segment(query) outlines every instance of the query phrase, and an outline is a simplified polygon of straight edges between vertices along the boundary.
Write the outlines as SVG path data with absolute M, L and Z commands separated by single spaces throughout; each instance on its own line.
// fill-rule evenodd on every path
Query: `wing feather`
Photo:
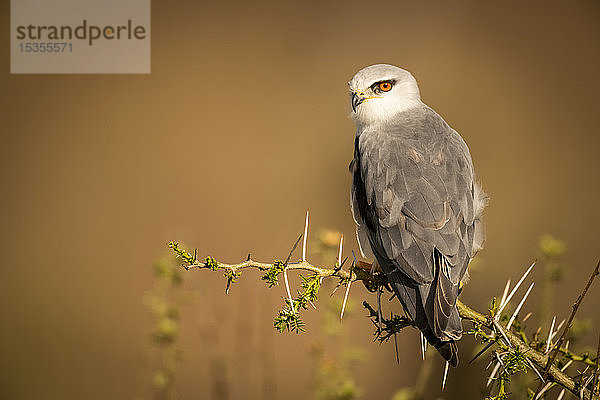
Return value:
M 420 299 L 422 304 L 403 304 L 410 314 L 424 312 L 423 320 L 429 322 L 427 327 L 440 341 L 459 339 L 462 329 L 455 305 L 460 283 L 465 274 L 468 263 L 474 254 L 481 246 L 473 241 L 483 237 L 479 221 L 485 197 L 480 188 L 476 187 L 470 153 L 462 138 L 444 122 L 442 118 L 427 106 L 417 112 L 405 113 L 399 117 L 398 125 L 358 133 L 355 145 L 354 174 L 352 196 L 353 211 L 359 230 L 365 231 L 370 246 L 388 277 L 396 277 L 394 281 L 419 290 L 410 293 L 398 285 L 399 298 L 410 296 L 410 303 Z M 419 315 L 411 315 L 418 319 Z

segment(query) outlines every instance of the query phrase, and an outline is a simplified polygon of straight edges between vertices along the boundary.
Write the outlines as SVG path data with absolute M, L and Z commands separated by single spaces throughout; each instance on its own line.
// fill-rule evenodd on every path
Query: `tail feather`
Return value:
M 449 341 L 439 342 L 439 344 L 435 346 L 437 350 L 443 358 L 447 360 L 449 364 L 453 367 L 457 367 L 459 362 L 458 355 L 458 349 L 456 344 L 453 340 Z
M 416 327 L 423 333 L 428 342 L 432 344 L 441 355 L 445 359 L 455 368 L 458 364 L 458 350 L 455 341 L 461 337 L 462 331 L 462 324 L 455 305 L 443 301 L 448 297 L 452 296 L 451 292 L 446 298 L 443 294 L 450 290 L 454 290 L 447 285 L 452 283 L 445 278 L 437 279 L 444 274 L 439 274 L 434 281 L 429 284 L 421 285 L 416 284 L 409 278 L 404 276 L 398 269 L 394 269 L 388 276 L 388 280 L 402 304 L 405 311 L 415 323 Z M 442 303 L 447 307 L 441 307 Z M 444 297 L 438 299 L 440 295 Z

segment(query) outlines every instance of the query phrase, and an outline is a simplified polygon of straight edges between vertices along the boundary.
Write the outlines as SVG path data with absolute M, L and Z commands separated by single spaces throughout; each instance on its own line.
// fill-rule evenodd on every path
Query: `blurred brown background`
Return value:
M 598 258 L 599 181 L 600 8 L 596 2 L 502 2 L 326 1 L 283 3 L 170 1 L 152 2 L 152 73 L 148 75 L 9 75 L 9 4 L 0 5 L 3 19 L 0 109 L 1 133 L 0 160 L 2 180 L 0 242 L 2 265 L 0 280 L 0 397 L 4 399 L 150 399 L 151 359 L 147 338 L 152 322 L 141 298 L 153 285 L 151 262 L 165 253 L 168 240 L 181 241 L 223 261 L 239 261 L 250 251 L 257 260 L 283 258 L 302 229 L 305 210 L 311 211 L 311 242 L 320 228 L 335 228 L 345 233 L 347 254 L 356 247 L 348 198 L 354 129 L 349 112 L 346 82 L 363 66 L 383 61 L 411 70 L 420 84 L 423 99 L 461 133 L 471 149 L 478 176 L 492 200 L 487 211 L 488 242 L 481 263 L 463 295 L 464 301 L 483 311 L 492 296 L 501 294 L 506 278 L 516 278 L 536 256 L 539 236 L 548 232 L 566 241 L 568 273 L 553 306 L 560 318 L 567 316 L 570 305 Z M 183 308 L 179 346 L 185 355 L 177 368 L 176 387 L 181 399 L 215 398 L 211 386 L 216 377 L 229 382 L 229 398 L 310 398 L 314 363 L 307 349 L 311 341 L 319 339 L 318 311 L 307 312 L 308 334 L 277 334 L 271 320 L 282 302 L 283 286 L 268 290 L 254 272 L 247 272 L 226 298 L 222 275 L 196 271 L 183 275 L 193 302 Z M 400 335 L 401 365 L 396 366 L 392 345 L 371 343 L 372 326 L 360 308 L 344 322 L 351 332 L 349 342 L 371 353 L 353 372 L 365 399 L 389 399 L 397 389 L 414 384 L 420 362 L 418 337 L 413 330 Z M 470 336 L 461 342 L 462 366 L 451 372 L 445 398 L 477 398 L 484 383 L 482 368 L 487 362 L 467 365 L 473 341 Z M 597 285 L 581 309 L 581 317 L 594 317 L 593 332 L 600 330 L 597 306 L 600 290 Z M 430 385 L 430 397 L 439 396 L 440 358 Z M 375 298 L 358 284 L 350 294 L 356 301 Z

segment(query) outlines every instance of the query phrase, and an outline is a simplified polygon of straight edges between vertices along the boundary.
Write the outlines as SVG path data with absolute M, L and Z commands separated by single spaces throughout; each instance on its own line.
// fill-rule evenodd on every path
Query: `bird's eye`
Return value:
M 387 81 L 386 81 L 378 84 L 378 87 L 381 91 L 386 92 L 390 91 L 392 89 L 392 85 L 391 82 Z

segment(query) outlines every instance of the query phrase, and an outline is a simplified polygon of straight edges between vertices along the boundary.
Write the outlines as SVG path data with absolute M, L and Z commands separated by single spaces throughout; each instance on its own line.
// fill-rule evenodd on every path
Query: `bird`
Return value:
M 373 268 L 383 272 L 404 310 L 427 340 L 452 367 L 458 366 L 458 349 L 455 342 L 462 337 L 462 325 L 456 304 L 457 298 L 468 275 L 467 267 L 477 252 L 482 249 L 485 238 L 482 214 L 489 200 L 475 177 L 471 154 L 463 138 L 434 110 L 422 102 L 417 81 L 407 70 L 388 64 L 375 64 L 362 69 L 349 81 L 351 114 L 356 126 L 354 145 L 354 157 L 349 167 L 352 175 L 351 208 L 355 223 L 358 242 L 362 256 L 373 259 Z

